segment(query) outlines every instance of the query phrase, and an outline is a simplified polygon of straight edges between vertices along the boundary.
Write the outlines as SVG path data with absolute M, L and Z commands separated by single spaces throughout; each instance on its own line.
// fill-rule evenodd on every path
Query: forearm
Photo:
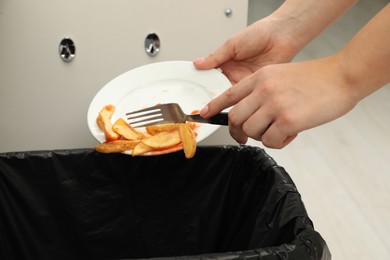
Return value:
M 293 44 L 300 50 L 323 31 L 327 27 L 352 6 L 358 1 L 356 0 L 286 0 L 279 8 L 268 17 L 265 19 L 270 19 L 274 22 L 280 24 L 279 29 L 286 31 L 281 33 L 287 36 Z
M 359 101 L 373 92 L 390 82 L 390 4 L 387 4 L 384 8 L 363 27 L 338 54 L 344 78 L 356 101 Z

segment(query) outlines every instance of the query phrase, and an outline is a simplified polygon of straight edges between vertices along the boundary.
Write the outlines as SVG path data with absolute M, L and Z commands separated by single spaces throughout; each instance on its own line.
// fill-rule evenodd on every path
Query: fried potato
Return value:
M 169 131 L 161 132 L 151 136 L 148 138 L 144 138 L 141 142 L 145 145 L 154 149 L 159 149 L 157 150 L 168 148 L 178 144 L 181 142 L 179 131 L 180 130 L 172 130 L 174 131 Z
M 100 152 L 103 153 L 117 153 L 133 150 L 135 146 L 139 143 L 140 143 L 140 140 L 135 140 L 137 141 L 131 140 L 113 140 L 115 141 L 111 141 L 105 142 L 96 146 L 95 149 Z
M 135 156 L 147 154 L 157 155 L 176 151 L 183 150 L 186 158 L 191 158 L 195 155 L 196 149 L 196 133 L 197 124 L 190 122 L 182 123 L 162 124 L 145 127 L 146 132 L 140 132 L 128 124 L 121 118 L 117 119 L 114 124 L 111 124 L 111 120 L 115 110 L 115 105 L 105 105 L 98 114 L 96 121 L 98 126 L 104 133 L 106 140 L 107 141 L 96 146 L 96 150 L 103 153 L 119 153 L 129 151 L 131 151 L 132 156 Z
M 97 117 L 96 122 L 98 126 L 103 132 L 107 141 L 112 141 L 120 139 L 120 135 L 113 131 L 111 121 L 112 116 L 115 111 L 115 106 L 111 105 L 107 105 L 102 108 Z
M 138 131 L 134 128 L 125 122 L 125 120 L 121 118 L 120 118 L 116 120 L 116 121 L 112 126 L 113 131 L 120 135 L 124 138 L 128 140 L 138 140 L 144 138 L 144 134 Z
M 132 151 L 132 156 L 135 156 L 142 155 L 148 152 L 153 151 L 153 148 L 150 147 L 146 145 L 141 142 L 137 144 Z
M 172 131 L 178 129 L 178 124 L 174 123 L 169 123 L 167 124 L 162 124 L 147 126 L 145 128 L 147 132 L 151 135 L 154 135 L 158 133 L 168 131 Z
M 191 158 L 195 155 L 196 149 L 196 140 L 195 135 L 190 125 L 186 124 L 179 124 L 179 132 L 182 144 L 183 144 L 183 148 L 184 152 L 186 158 L 190 159 Z
M 196 129 L 198 125 L 194 122 L 191 122 L 187 121 L 186 124 L 190 126 L 192 130 L 195 130 Z

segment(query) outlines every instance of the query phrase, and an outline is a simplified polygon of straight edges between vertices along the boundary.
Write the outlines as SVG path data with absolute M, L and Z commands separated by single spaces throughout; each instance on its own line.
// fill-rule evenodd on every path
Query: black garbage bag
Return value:
M 325 241 L 314 228 L 295 185 L 285 170 L 261 149 L 248 146 L 199 146 L 193 159 L 186 159 L 182 151 L 159 156 L 132 157 L 124 154 L 102 154 L 90 149 L 18 152 L 0 154 L 0 259 L 51 259 L 128 259 L 151 258 L 200 259 L 332 259 Z

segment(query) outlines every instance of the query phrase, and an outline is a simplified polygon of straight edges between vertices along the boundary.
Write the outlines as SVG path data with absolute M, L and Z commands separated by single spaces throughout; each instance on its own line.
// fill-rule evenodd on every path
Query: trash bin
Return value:
M 186 160 L 182 151 L 158 156 L 133 157 L 125 154 L 102 154 L 90 149 L 79 149 L 0 153 L 0 259 L 51 259 L 138 259 L 142 258 L 193 259 L 332 259 L 325 241 L 315 229 L 306 211 L 301 197 L 288 173 L 260 148 L 248 146 L 199 146 L 194 158 Z

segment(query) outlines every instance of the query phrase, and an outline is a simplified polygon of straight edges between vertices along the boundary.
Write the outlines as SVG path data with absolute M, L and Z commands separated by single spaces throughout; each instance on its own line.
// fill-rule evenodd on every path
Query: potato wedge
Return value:
M 146 126 L 146 130 L 150 135 L 154 135 L 158 133 L 168 131 L 172 131 L 178 129 L 178 124 L 174 123 L 169 123 L 167 124 L 160 124 L 156 125 Z
M 114 124 L 112 126 L 113 131 L 120 135 L 124 138 L 128 140 L 139 140 L 145 137 L 144 136 L 144 135 L 128 124 L 127 124 L 123 118 L 118 118 Z
M 131 140 L 113 140 L 115 141 L 111 141 L 105 142 L 100 144 L 95 147 L 96 150 L 102 153 L 117 153 L 133 150 L 135 146 L 139 143 L 140 143 L 140 140 L 135 141 Z
M 112 116 L 115 111 L 115 106 L 113 105 L 107 105 L 102 108 L 97 117 L 96 122 L 98 126 L 103 132 L 107 141 L 112 141 L 117 140 L 121 137 L 117 133 L 113 131 L 111 121 Z
M 145 145 L 154 149 L 165 149 L 171 147 L 180 143 L 181 141 L 180 137 L 179 130 L 175 130 L 173 131 L 169 131 L 161 132 L 149 137 L 150 138 L 144 138 L 141 142 Z
M 191 122 L 187 121 L 186 124 L 190 126 L 192 130 L 195 130 L 198 126 L 195 122 Z
M 196 140 L 195 135 L 190 125 L 186 124 L 179 124 L 179 132 L 182 144 L 183 144 L 183 148 L 184 152 L 186 158 L 190 159 L 191 158 L 195 155 L 196 149 Z
M 147 154 L 156 155 L 168 153 L 180 150 L 184 150 L 185 158 L 191 158 L 195 155 L 196 149 L 196 139 L 198 124 L 191 122 L 154 125 L 146 127 L 144 132 L 140 132 L 128 124 L 121 118 L 117 119 L 114 124 L 111 124 L 111 120 L 115 110 L 115 106 L 110 104 L 103 107 L 96 118 L 97 125 L 104 133 L 106 140 L 106 142 L 96 146 L 96 150 L 103 153 L 118 153 L 130 151 L 133 156 L 143 155 Z
M 141 142 L 137 144 L 132 151 L 132 156 L 135 156 L 142 155 L 148 152 L 153 151 L 153 148 L 150 147 L 146 145 Z

